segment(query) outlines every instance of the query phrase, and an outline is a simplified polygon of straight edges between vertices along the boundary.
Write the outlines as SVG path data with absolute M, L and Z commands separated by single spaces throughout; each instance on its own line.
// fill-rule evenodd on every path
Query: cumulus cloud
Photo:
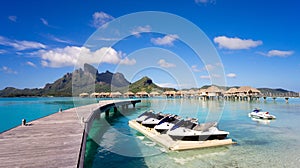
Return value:
M 24 41 L 13 40 L 0 36 L 0 45 L 9 46 L 15 48 L 17 50 L 22 51 L 20 50 L 37 49 L 43 49 L 47 47 L 43 44 L 38 42 L 31 41 L 27 41 L 23 40 Z
M 32 67 L 36 67 L 37 66 L 33 63 L 29 61 L 28 62 L 27 60 L 26 65 L 28 65 Z
M 85 63 L 94 64 L 107 63 L 114 64 L 118 64 L 133 65 L 137 62 L 133 59 L 131 61 L 128 57 L 122 58 L 125 55 L 121 52 L 117 52 L 115 49 L 108 47 L 104 47 L 99 49 L 95 51 L 91 51 L 91 50 L 85 47 L 68 46 L 64 48 L 58 48 L 46 51 L 45 50 L 41 50 L 36 54 L 39 54 L 42 60 L 41 64 L 46 67 L 54 67 L 54 68 L 58 67 L 73 66 L 77 65 L 81 66 Z
M 14 22 L 18 21 L 17 20 L 17 16 L 8 16 L 8 19 Z
M 0 70 L 4 72 L 4 73 L 11 74 L 17 74 L 17 71 L 13 70 L 10 68 L 6 66 L 2 66 L 2 68 Z
M 132 30 L 131 33 L 137 37 L 140 37 L 140 33 L 146 32 L 150 32 L 151 30 L 151 26 L 147 25 L 145 26 L 139 26 Z
M 158 61 L 158 65 L 161 67 L 166 68 L 176 67 L 176 65 L 172 63 L 170 63 L 163 59 L 161 59 Z
M 291 51 L 274 50 L 271 50 L 266 53 L 260 52 L 259 53 L 259 54 L 270 57 L 287 57 L 295 53 L 294 52 L 294 51 L 289 50 Z
M 224 36 L 219 36 L 214 38 L 214 42 L 218 44 L 220 49 L 221 48 L 222 48 L 234 50 L 247 49 L 253 48 L 263 44 L 263 42 L 259 40 L 256 41 L 251 39 L 243 39 L 236 37 L 232 38 Z
M 95 12 L 93 15 L 93 21 L 92 26 L 96 28 L 98 28 L 102 26 L 108 22 L 114 19 L 115 18 L 110 15 L 106 13 L 101 11 L 102 12 Z
M 177 40 L 179 37 L 178 35 L 174 34 L 169 34 L 171 35 L 167 35 L 161 38 L 160 37 L 158 38 L 152 38 L 151 41 L 153 44 L 158 45 L 173 46 L 173 42 Z
M 236 74 L 234 73 L 230 73 L 226 75 L 228 78 L 235 78 L 236 76 Z

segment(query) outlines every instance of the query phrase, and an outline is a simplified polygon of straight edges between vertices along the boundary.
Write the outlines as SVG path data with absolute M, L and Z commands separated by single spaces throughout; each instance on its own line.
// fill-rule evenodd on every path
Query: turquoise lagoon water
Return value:
M 112 112 L 109 118 L 102 117 L 98 120 L 94 121 L 92 130 L 89 135 L 91 139 L 87 142 L 86 167 L 163 167 L 299 167 L 300 161 L 300 98 L 297 99 L 290 99 L 288 104 L 282 99 L 262 101 L 249 102 L 245 101 L 205 101 L 193 99 L 145 99 L 137 105 L 136 109 L 128 109 L 115 114 Z M 144 111 L 151 109 L 168 113 L 178 114 L 184 117 L 197 117 L 200 122 L 219 120 L 219 128 L 230 132 L 230 138 L 237 142 L 237 145 L 175 152 L 167 150 L 148 139 L 128 126 L 128 121 L 135 118 Z M 0 133 L 16 126 L 20 125 L 22 118 L 26 118 L 28 121 L 43 117 L 51 114 L 57 112 L 59 108 L 65 109 L 96 102 L 96 99 L 50 98 L 0 98 Z M 277 116 L 277 120 L 268 122 L 264 121 L 253 121 L 247 115 L 254 107 L 259 107 Z
M 225 167 L 299 167 L 300 161 L 300 99 L 290 99 L 287 105 L 283 99 L 277 99 L 275 103 L 271 98 L 265 102 L 261 100 L 253 102 L 243 101 L 207 101 L 191 99 L 151 99 L 145 100 L 137 106 L 136 111 L 129 109 L 129 111 L 120 111 L 119 114 L 113 114 L 108 118 L 102 117 L 101 119 L 94 121 L 94 126 L 90 134 L 90 139 L 87 143 L 88 149 L 86 155 L 85 167 L 155 167 Z M 128 126 L 128 121 L 135 118 L 147 109 L 169 113 L 178 114 L 184 117 L 197 117 L 200 122 L 219 120 L 219 128 L 230 132 L 229 138 L 231 138 L 238 143 L 236 145 L 184 151 L 169 151 L 148 139 Z M 277 116 L 277 120 L 272 121 L 252 120 L 248 117 L 248 113 L 256 107 L 259 107 Z
M 26 121 L 31 121 L 52 114 L 56 112 L 60 109 L 67 109 L 76 106 L 84 105 L 94 103 L 97 101 L 94 99 L 89 99 L 73 98 L 67 97 L 69 98 L 49 98 L 47 97 L 43 98 L 37 97 L 35 98 L 0 98 L 0 133 L 7 130 L 17 126 L 21 124 L 21 119 L 26 119 Z

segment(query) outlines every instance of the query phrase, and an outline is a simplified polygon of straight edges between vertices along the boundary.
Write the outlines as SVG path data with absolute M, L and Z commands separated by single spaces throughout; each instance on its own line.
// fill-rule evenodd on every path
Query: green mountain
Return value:
M 153 82 L 151 78 L 150 80 L 150 78 L 146 76 L 137 81 L 133 83 L 129 86 L 129 90 L 133 92 L 134 93 L 141 91 L 145 91 L 149 93 L 152 92 L 163 92 L 167 90 L 176 90 L 173 88 L 166 88 L 160 87 L 154 83 Z
M 96 91 L 97 92 L 108 92 L 112 90 L 112 89 L 128 87 L 131 84 L 125 78 L 123 74 L 119 73 L 112 73 L 108 71 L 102 73 L 98 73 L 98 70 L 89 64 L 85 64 L 83 69 L 76 69 L 73 73 L 69 73 L 65 74 L 62 78 L 57 79 L 54 83 L 47 83 L 44 88 L 40 89 L 35 88 L 33 89 L 17 89 L 12 87 L 8 87 L 0 91 L 0 97 L 20 97 L 41 96 L 72 96 L 72 92 L 76 96 L 83 92 L 91 93 Z

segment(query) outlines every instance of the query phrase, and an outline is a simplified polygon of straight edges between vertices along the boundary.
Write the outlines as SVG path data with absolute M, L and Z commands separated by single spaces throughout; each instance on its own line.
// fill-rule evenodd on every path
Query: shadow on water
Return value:
M 125 116 L 129 115 L 135 111 L 134 109 L 128 109 L 121 112 L 120 111 L 116 112 L 110 112 L 110 116 L 105 118 L 103 114 L 100 119 L 95 119 L 93 122 L 92 127 L 88 135 L 86 143 L 85 159 L 84 166 L 85 168 L 98 167 L 147 167 L 143 157 L 135 157 L 125 156 L 117 153 L 112 150 L 106 146 L 103 146 L 103 141 L 105 141 L 105 133 L 112 127 L 125 134 L 129 136 L 135 136 L 131 134 L 129 126 L 127 124 L 128 120 Z M 134 141 L 126 142 L 127 141 L 122 142 L 122 139 L 118 139 L 119 143 L 124 143 L 124 146 L 129 145 L 134 148 L 132 150 L 135 152 L 140 153 L 138 144 Z M 114 138 L 109 140 L 114 141 Z

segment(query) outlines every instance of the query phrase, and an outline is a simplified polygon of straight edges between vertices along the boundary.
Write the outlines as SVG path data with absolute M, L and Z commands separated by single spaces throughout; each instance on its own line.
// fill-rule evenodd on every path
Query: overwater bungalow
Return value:
M 236 92 L 237 97 L 239 97 L 239 99 L 244 100 L 244 99 L 251 100 L 254 98 L 256 99 L 261 93 L 258 89 L 248 86 L 243 86 L 239 88 L 238 88 Z
M 175 97 L 176 93 L 176 91 L 166 91 L 162 94 L 164 95 L 168 98 L 170 98 Z
M 175 97 L 179 97 L 182 98 L 186 96 L 187 92 L 188 91 L 180 90 L 175 93 Z
M 100 93 L 95 92 L 91 94 L 90 93 L 90 97 L 92 97 L 96 98 L 100 97 Z
M 134 98 L 135 96 L 136 95 L 132 92 L 128 91 L 129 92 L 126 92 L 122 95 L 126 98 Z
M 206 91 L 206 89 L 200 89 L 197 91 L 197 95 L 200 97 L 202 97 L 207 96 Z
M 159 92 L 154 91 L 149 94 L 151 98 L 152 97 L 157 97 L 161 95 Z
M 108 92 L 101 92 L 99 95 L 100 98 L 108 98 L 110 95 L 110 93 Z
M 118 92 L 111 92 L 109 96 L 109 97 L 114 98 L 118 98 L 122 97 L 122 93 Z
M 149 94 L 147 92 L 143 91 L 139 92 L 138 91 L 135 95 L 136 97 L 145 98 L 149 97 Z
M 84 97 L 89 97 L 89 94 L 87 93 L 81 93 L 80 92 L 79 97 L 86 98 Z
M 221 97 L 223 94 L 223 90 L 218 88 L 219 87 L 213 86 L 208 87 L 207 89 L 201 90 L 201 97 L 205 99 L 212 99 Z

